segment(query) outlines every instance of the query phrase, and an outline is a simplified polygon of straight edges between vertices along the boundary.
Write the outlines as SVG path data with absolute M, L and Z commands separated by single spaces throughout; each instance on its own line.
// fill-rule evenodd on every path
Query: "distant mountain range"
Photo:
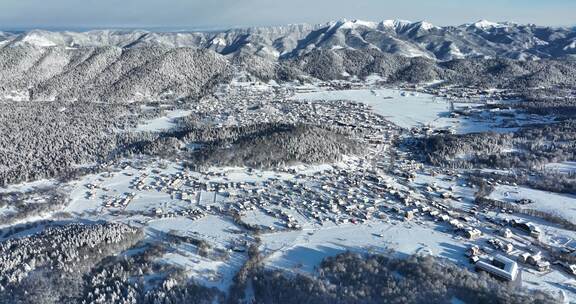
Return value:
M 376 74 L 389 83 L 418 83 L 440 80 L 455 84 L 488 88 L 509 88 L 521 90 L 538 87 L 576 87 L 576 59 L 576 30 L 568 28 L 556 28 L 483 21 L 458 26 L 438 27 L 426 22 L 390 21 L 374 22 L 341 20 L 327 24 L 253 28 L 208 32 L 162 32 L 101 30 L 85 32 L 54 32 L 37 30 L 22 33 L 0 32 L 0 99 L 19 100 L 90 100 L 115 102 L 193 98 L 203 96 L 218 84 L 226 82 L 238 75 L 264 81 L 324 80 L 360 78 Z
M 412 57 L 424 57 L 443 61 L 462 58 L 477 57 L 500 57 L 525 60 L 547 58 L 559 58 L 576 55 L 576 30 L 572 28 L 556 28 L 539 26 L 530 24 L 500 23 L 484 21 L 456 26 L 437 27 L 427 22 L 413 22 L 398 20 L 389 20 L 378 22 L 340 20 L 323 24 L 312 25 L 304 24 L 273 27 L 250 28 L 211 32 L 154 32 L 144 31 L 102 30 L 83 32 L 53 32 L 36 30 L 18 34 L 7 32 L 0 33 L 0 46 L 6 47 L 24 45 L 33 45 L 39 47 L 53 47 L 57 46 L 70 48 L 114 46 L 124 48 L 149 47 L 192 47 L 209 49 L 223 55 L 252 54 L 268 58 L 288 58 L 302 55 L 316 49 L 374 49 L 386 53 Z

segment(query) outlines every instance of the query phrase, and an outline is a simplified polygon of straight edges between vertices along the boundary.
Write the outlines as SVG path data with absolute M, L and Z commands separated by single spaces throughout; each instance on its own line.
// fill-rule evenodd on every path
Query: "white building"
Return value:
M 501 255 L 495 255 L 491 261 L 479 261 L 476 265 L 476 269 L 480 271 L 484 271 L 494 276 L 503 280 L 510 281 L 515 281 L 518 274 L 519 270 L 518 266 L 516 262 L 508 258 Z

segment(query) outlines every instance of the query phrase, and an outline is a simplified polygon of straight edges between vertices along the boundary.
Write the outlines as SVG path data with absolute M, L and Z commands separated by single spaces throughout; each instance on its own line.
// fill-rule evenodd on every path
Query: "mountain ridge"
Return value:
M 321 25 L 291 25 L 283 27 L 238 29 L 211 33 L 196 32 L 186 33 L 177 32 L 121 31 L 103 30 L 87 32 L 54 32 L 37 30 L 19 34 L 0 32 L 0 100 L 45 100 L 132 102 L 169 99 L 173 100 L 194 99 L 204 96 L 219 83 L 224 83 L 239 75 L 262 81 L 292 81 L 362 79 L 375 74 L 388 83 L 423 83 L 442 80 L 448 83 L 485 88 L 505 88 L 517 90 L 538 87 L 563 87 L 576 85 L 576 60 L 565 60 L 576 57 L 576 31 L 572 29 L 543 27 L 484 21 L 453 27 L 438 27 L 426 22 L 413 22 L 398 20 L 375 22 L 352 20 L 341 20 Z
M 124 48 L 149 47 L 153 46 L 173 48 L 186 47 L 209 49 L 226 56 L 234 56 L 240 54 L 249 54 L 272 59 L 302 56 L 315 49 L 376 49 L 384 53 L 396 54 L 408 57 L 424 57 L 441 61 L 474 57 L 502 57 L 521 60 L 534 60 L 546 58 L 576 57 L 576 29 L 567 27 L 554 27 L 506 22 L 492 22 L 484 20 L 455 26 L 436 26 L 426 21 L 412 22 L 404 20 L 385 20 L 377 22 L 343 19 L 320 24 L 291 24 L 282 26 L 237 28 L 219 31 L 195 32 L 196 31 L 163 32 L 140 30 L 96 30 L 83 32 L 34 30 L 22 33 L 0 32 L 0 47 L 31 45 L 38 47 L 65 47 L 72 48 L 114 46 Z

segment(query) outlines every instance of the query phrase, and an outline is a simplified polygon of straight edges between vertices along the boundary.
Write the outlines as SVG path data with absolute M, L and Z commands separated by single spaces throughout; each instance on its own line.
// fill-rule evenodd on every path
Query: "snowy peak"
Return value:
M 343 19 L 328 23 L 331 29 L 351 29 L 366 28 L 374 30 L 378 30 L 391 29 L 398 31 L 413 30 L 421 30 L 428 31 L 434 29 L 438 29 L 440 28 L 426 21 L 422 21 L 414 22 L 406 20 L 395 19 L 393 20 L 384 20 L 380 22 L 376 22 L 360 20 L 353 20 Z
M 411 21 L 403 20 L 394 19 L 396 20 L 385 20 L 380 23 L 383 27 L 389 28 L 393 28 L 395 29 L 399 27 L 403 27 L 411 24 L 413 23 Z
M 375 30 L 378 28 L 378 24 L 374 22 L 359 20 L 354 20 L 343 19 L 327 23 L 327 32 L 336 32 L 342 30 L 362 30 L 360 29 L 369 30 Z
M 418 28 L 424 30 L 429 30 L 436 29 L 437 27 L 430 23 L 425 21 L 420 21 L 413 24 Z
M 476 22 L 471 25 L 472 26 L 479 29 L 486 30 L 484 29 L 500 28 L 505 27 L 505 25 L 500 23 L 493 22 L 486 20 L 481 20 Z
M 344 29 L 354 29 L 364 27 L 372 29 L 376 29 L 378 25 L 377 23 L 369 21 L 357 20 L 352 20 L 350 21 L 345 19 L 337 22 L 339 28 Z
M 420 35 L 425 34 L 431 30 L 440 29 L 440 28 L 426 21 L 413 22 L 405 20 L 385 20 L 379 23 L 379 30 L 387 31 L 391 31 L 395 32 L 399 34 L 403 34 Z

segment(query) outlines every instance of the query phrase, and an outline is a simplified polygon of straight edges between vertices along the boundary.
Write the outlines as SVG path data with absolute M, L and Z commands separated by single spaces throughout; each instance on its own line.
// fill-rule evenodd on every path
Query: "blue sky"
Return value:
M 453 25 L 485 19 L 492 21 L 509 21 L 557 26 L 576 25 L 576 0 L 407 0 L 253 0 L 61 0 L 0 0 L 0 28 L 8 29 L 29 28 L 53 28 L 68 29 L 81 28 L 132 27 L 151 28 L 155 27 L 178 28 L 222 28 L 238 26 L 263 25 L 274 25 L 305 22 L 318 23 L 342 18 L 371 20 L 375 21 L 387 19 L 403 19 L 415 21 L 425 20 L 438 25 Z

